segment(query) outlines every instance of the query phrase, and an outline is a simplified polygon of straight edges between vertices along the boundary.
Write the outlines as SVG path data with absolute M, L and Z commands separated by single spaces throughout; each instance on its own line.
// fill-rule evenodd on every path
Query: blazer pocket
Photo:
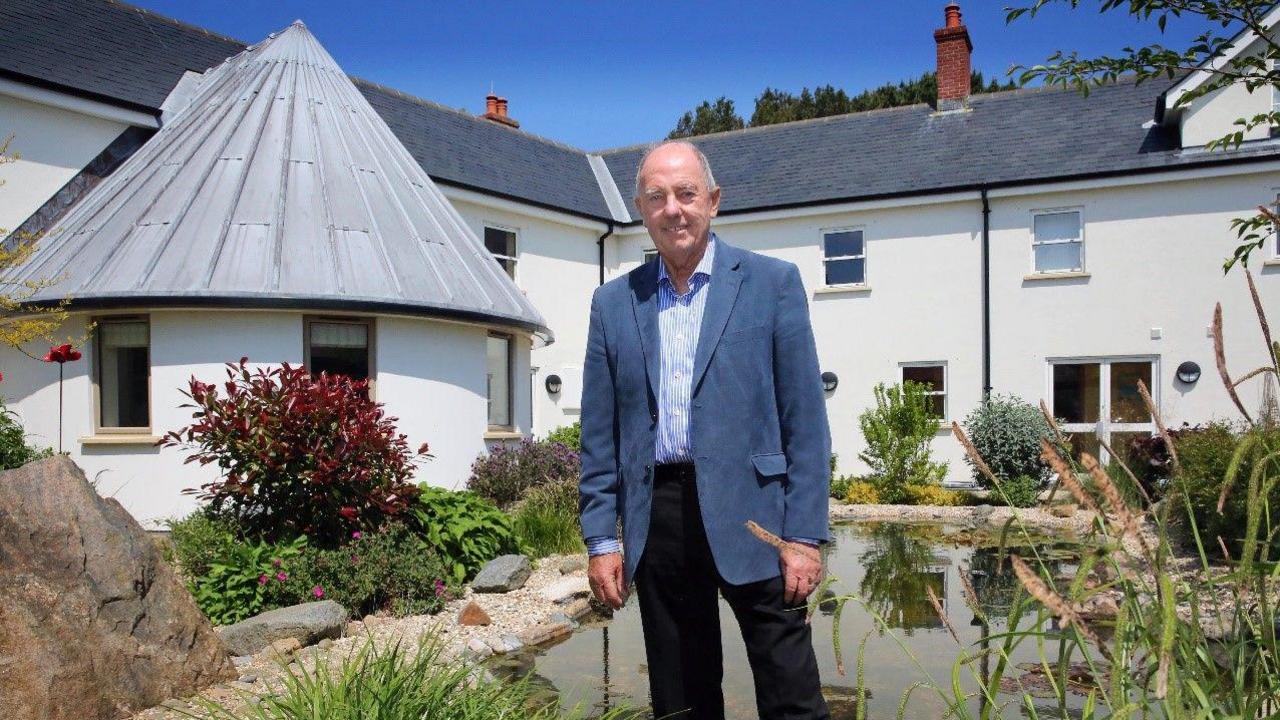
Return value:
M 781 476 L 785 476 L 787 469 L 787 460 L 784 453 L 779 452 L 777 453 L 756 454 L 751 456 L 752 463 L 759 474 L 766 477 Z
M 765 337 L 767 330 L 764 326 L 754 326 L 746 329 L 725 334 L 720 341 L 722 345 L 727 345 Z

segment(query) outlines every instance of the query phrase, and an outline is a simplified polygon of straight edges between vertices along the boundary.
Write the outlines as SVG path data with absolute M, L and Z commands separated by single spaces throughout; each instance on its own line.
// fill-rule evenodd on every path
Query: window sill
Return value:
M 525 436 L 522 432 L 503 430 L 487 430 L 484 435 L 484 440 L 522 440 Z
M 830 294 L 841 294 L 868 293 L 872 290 L 869 285 L 851 285 L 847 286 L 827 286 L 818 288 L 813 291 L 815 295 Z
M 1070 272 L 1036 273 L 1025 275 L 1023 281 L 1044 281 L 1066 279 L 1086 279 L 1091 277 L 1091 273 L 1080 271 L 1074 271 Z
M 163 437 L 146 434 L 121 433 L 119 434 L 98 434 L 79 438 L 78 442 L 85 446 L 98 446 L 147 445 L 154 446 Z
M 1266 260 L 1262 263 L 1264 267 L 1280 267 L 1280 257 Z

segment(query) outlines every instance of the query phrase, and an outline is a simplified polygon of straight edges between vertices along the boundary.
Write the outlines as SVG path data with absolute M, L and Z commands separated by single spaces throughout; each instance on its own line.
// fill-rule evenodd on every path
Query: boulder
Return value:
M 473 591 L 479 593 L 506 593 L 522 588 L 532 573 L 532 567 L 528 558 L 522 555 L 504 555 L 493 559 L 484 566 L 472 582 Z
M 465 626 L 486 626 L 492 623 L 490 616 L 475 602 L 470 602 L 459 612 L 458 623 Z
M 543 588 L 539 592 L 543 598 L 554 603 L 563 604 L 580 597 L 585 597 L 591 593 L 587 578 L 583 576 L 574 576 L 561 579 Z
M 209 685 L 239 676 L 225 648 L 172 569 L 164 562 L 159 546 L 117 501 L 99 496 L 82 471 L 66 456 L 58 456 L 0 473 L 0 702 L 6 720 L 48 720 L 126 717 L 176 696 L 189 696 Z
M 302 646 L 307 646 L 326 638 L 335 639 L 341 637 L 349 616 L 347 611 L 342 605 L 330 600 L 305 603 L 268 611 L 235 624 L 221 627 L 216 630 L 229 650 L 236 655 L 248 655 L 256 653 L 278 640 L 293 638 Z
M 582 571 L 586 571 L 588 567 L 588 558 L 583 555 L 571 555 L 562 559 L 559 564 L 559 570 L 562 575 L 567 575 Z

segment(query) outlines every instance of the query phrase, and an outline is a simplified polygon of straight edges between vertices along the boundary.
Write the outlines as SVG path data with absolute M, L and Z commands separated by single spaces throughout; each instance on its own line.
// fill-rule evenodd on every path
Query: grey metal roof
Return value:
M 209 304 L 367 307 L 422 315 L 462 317 L 525 328 L 549 337 L 544 321 L 389 128 L 300 21 L 204 74 L 186 109 L 182 109 L 110 177 L 84 196 L 41 242 L 17 279 L 63 278 L 32 300 L 51 301 L 69 295 L 79 304 Z
M 1176 168 L 1195 164 L 1280 156 L 1280 144 L 1264 143 L 1229 152 L 1178 149 L 1177 138 L 1167 129 L 1151 124 L 1157 97 L 1171 82 L 1136 83 L 1126 79 L 1115 85 L 1096 88 L 1085 98 L 1075 91 L 1052 88 L 1027 89 L 971 96 L 969 111 L 936 114 L 929 105 L 916 105 L 708 135 L 690 139 L 706 154 L 723 189 L 722 213 L 846 200 L 939 192 L 955 189 Z M 619 189 L 628 196 L 633 192 L 636 167 L 645 148 L 631 147 L 602 153 Z

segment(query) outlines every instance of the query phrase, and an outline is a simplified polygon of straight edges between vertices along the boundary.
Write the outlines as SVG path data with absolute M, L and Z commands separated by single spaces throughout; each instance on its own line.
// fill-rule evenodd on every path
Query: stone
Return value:
M 1062 518 L 1069 518 L 1074 516 L 1078 509 L 1077 505 L 1073 503 L 1065 503 L 1052 505 L 1049 510 L 1052 515 Z
M 493 559 L 484 566 L 472 582 L 472 590 L 477 593 L 506 593 L 522 588 L 532 573 L 532 567 L 528 558 L 522 555 L 504 555 Z
M 246 666 L 252 663 L 253 657 L 249 655 L 241 655 L 239 656 L 234 656 L 231 658 L 234 666 L 238 668 Z
M 565 607 L 564 614 L 571 619 L 575 620 L 579 620 L 592 612 L 591 602 L 589 598 L 577 598 L 568 603 Z
M 473 638 L 468 642 L 467 647 L 469 651 L 479 658 L 483 658 L 487 657 L 493 653 L 493 649 L 483 640 L 479 638 Z
M 101 497 L 70 458 L 56 455 L 0 474 L 0 657 L 9 659 L 0 668 L 0 707 L 6 720 L 52 720 L 126 717 L 174 697 L 189 696 L 208 686 L 238 676 L 226 649 L 150 536 L 116 500 Z
M 248 684 L 252 684 L 258 682 L 258 675 L 254 674 L 247 674 L 239 677 L 239 682 Z
M 514 635 L 508 634 L 500 637 L 499 641 L 504 648 L 504 652 L 513 652 L 523 647 L 523 643 L 519 638 Z
M 525 645 L 538 645 L 552 641 L 571 634 L 573 628 L 566 622 L 558 623 L 544 623 L 525 630 L 518 635 L 519 640 Z
M 330 648 L 333 644 L 333 640 L 329 638 L 325 638 L 320 640 L 316 647 L 322 650 L 326 650 Z
M 458 618 L 458 624 L 466 626 L 489 626 L 492 622 L 490 617 L 478 604 L 473 601 L 468 603 L 459 613 Z
M 348 619 L 348 611 L 341 605 L 329 599 L 271 610 L 235 624 L 218 628 L 218 632 L 226 646 L 236 655 L 255 654 L 275 641 L 287 638 L 296 638 L 301 646 L 311 645 L 324 638 L 337 638 L 341 636 Z
M 273 659 L 287 660 L 300 650 L 301 644 L 297 638 L 290 637 L 276 640 L 269 644 L 266 649 L 266 654 Z
M 559 580 L 548 585 L 539 591 L 540 596 L 552 603 L 563 604 L 579 597 L 585 597 L 591 592 L 586 576 L 573 576 Z
M 559 570 L 562 575 L 567 575 L 587 570 L 588 565 L 588 561 L 587 557 L 580 555 L 574 555 L 563 558 L 559 564 Z

